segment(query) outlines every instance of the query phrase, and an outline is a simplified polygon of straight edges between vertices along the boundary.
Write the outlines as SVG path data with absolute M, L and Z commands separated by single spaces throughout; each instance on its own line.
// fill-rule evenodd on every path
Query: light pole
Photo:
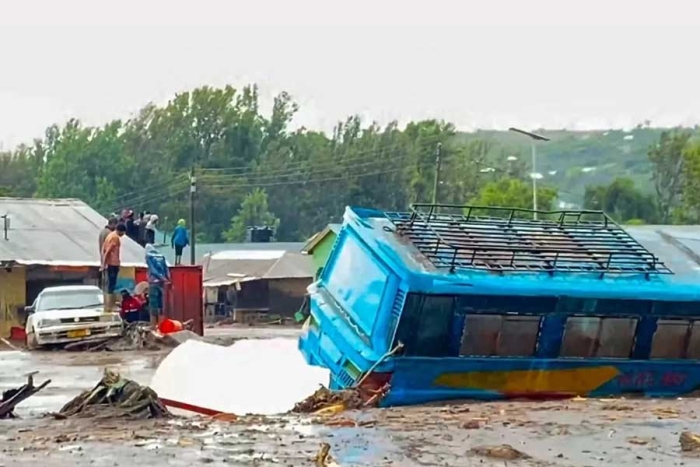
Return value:
M 533 188 L 533 216 L 534 220 L 537 220 L 537 180 L 539 175 L 536 170 L 536 141 L 550 141 L 550 139 L 542 135 L 541 135 L 512 127 L 508 130 L 522 134 L 531 138 L 532 166 L 532 171 L 531 176 Z

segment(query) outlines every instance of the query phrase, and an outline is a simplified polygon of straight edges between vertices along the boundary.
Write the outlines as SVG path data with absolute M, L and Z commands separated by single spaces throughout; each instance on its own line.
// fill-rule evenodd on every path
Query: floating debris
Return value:
M 69 402 L 57 413 L 53 414 L 54 418 L 61 419 L 72 417 L 107 419 L 112 418 L 144 419 L 155 418 L 168 418 L 172 416 L 165 406 L 160 401 L 157 394 L 149 387 L 140 385 L 133 381 L 122 377 L 117 373 L 106 369 L 103 378 L 94 389 L 84 392 Z
M 319 451 L 315 457 L 314 462 L 316 467 L 338 467 L 338 465 L 332 458 L 330 454 L 330 445 L 326 442 L 322 443 Z
M 530 459 L 531 456 L 516 449 L 509 445 L 503 444 L 505 445 L 491 446 L 483 446 L 472 448 L 470 452 L 479 456 L 503 460 L 509 460 Z
M 0 419 L 9 418 L 17 418 L 13 411 L 17 405 L 37 393 L 50 384 L 51 380 L 48 380 L 38 386 L 34 386 L 33 377 L 37 372 L 32 372 L 27 375 L 27 383 L 19 388 L 6 390 L 2 394 L 2 399 L 0 402 Z
M 679 440 L 681 447 L 682 451 L 687 452 L 700 452 L 700 435 L 690 432 L 686 431 L 681 433 Z
M 322 386 L 310 396 L 295 405 L 291 412 L 294 413 L 315 413 L 319 415 L 333 415 L 344 410 L 349 410 L 358 409 L 366 406 L 366 402 L 362 397 L 359 390 L 348 390 L 334 391 Z
M 474 418 L 467 421 L 462 424 L 462 428 L 467 429 L 478 429 L 482 427 L 487 424 L 488 420 L 489 419 L 485 418 L 481 417 L 482 418 Z
M 650 443 L 651 439 L 647 438 L 635 437 L 631 437 L 626 439 L 630 444 L 641 445 L 646 445 Z

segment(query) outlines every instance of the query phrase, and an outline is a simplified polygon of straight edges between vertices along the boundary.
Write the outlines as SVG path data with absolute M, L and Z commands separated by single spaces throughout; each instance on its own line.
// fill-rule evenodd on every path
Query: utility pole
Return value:
M 538 207 L 537 200 L 537 176 L 538 174 L 536 166 L 536 151 L 535 140 L 531 140 L 532 164 L 532 174 L 533 200 L 533 211 L 534 209 L 533 217 L 534 221 L 538 219 L 537 214 Z
M 191 265 L 196 265 L 196 238 L 195 215 L 195 207 L 196 185 L 196 180 L 194 164 L 191 169 L 190 178 L 190 250 L 190 261 Z
M 550 139 L 545 136 L 512 127 L 508 130 L 514 132 L 527 136 L 531 139 L 532 165 L 532 173 L 531 173 L 533 192 L 533 219 L 538 220 L 537 211 L 538 207 L 537 202 L 537 179 L 543 176 L 537 172 L 536 165 L 536 143 L 539 141 L 550 141 Z
M 442 147 L 441 143 L 437 143 L 436 151 L 435 168 L 435 175 L 434 179 L 433 192 L 432 203 L 437 205 L 438 193 L 438 189 L 440 181 L 441 163 L 441 147 Z

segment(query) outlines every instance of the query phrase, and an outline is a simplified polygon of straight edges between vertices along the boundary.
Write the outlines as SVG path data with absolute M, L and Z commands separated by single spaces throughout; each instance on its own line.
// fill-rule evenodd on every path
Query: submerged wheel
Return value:
M 28 350 L 35 350 L 39 348 L 36 338 L 35 332 L 31 332 L 27 334 L 26 339 L 26 346 Z

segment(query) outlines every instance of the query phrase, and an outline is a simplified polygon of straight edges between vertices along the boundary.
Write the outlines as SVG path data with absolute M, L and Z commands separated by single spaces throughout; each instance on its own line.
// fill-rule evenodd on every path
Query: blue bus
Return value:
M 346 208 L 343 225 L 320 279 L 310 287 L 309 313 L 298 345 L 308 363 L 330 369 L 330 389 L 359 388 L 371 395 L 381 390 L 381 405 L 402 405 L 460 399 L 546 398 L 620 395 L 675 396 L 693 393 L 700 385 L 700 285 L 695 274 L 675 275 L 667 265 L 599 210 L 542 212 L 507 208 L 422 204 L 413 206 L 411 212 L 390 212 L 354 207 Z

